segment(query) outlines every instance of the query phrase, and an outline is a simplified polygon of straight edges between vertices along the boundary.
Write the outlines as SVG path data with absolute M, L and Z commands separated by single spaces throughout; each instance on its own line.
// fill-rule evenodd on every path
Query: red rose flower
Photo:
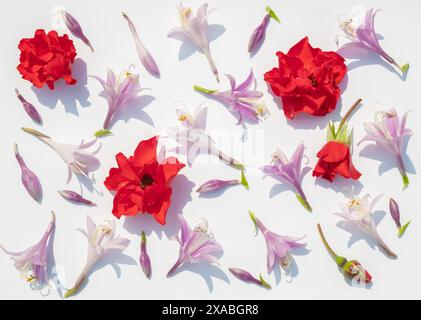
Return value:
M 332 182 L 337 174 L 339 174 L 345 178 L 351 178 L 357 181 L 361 175 L 361 173 L 357 171 L 352 163 L 349 146 L 343 143 L 335 141 L 330 141 L 324 145 L 324 147 L 316 154 L 319 160 L 313 172 L 313 176 L 317 177 L 321 177 L 328 180 Z
M 281 97 L 283 108 L 285 115 L 288 119 L 293 119 L 298 113 L 302 112 L 310 114 L 314 116 L 323 116 L 334 110 L 339 99 L 341 92 L 338 86 L 346 74 L 347 69 L 341 56 L 334 52 L 325 52 L 318 48 L 314 48 L 310 45 L 307 37 L 306 37 L 291 48 L 287 54 L 281 52 L 277 52 L 279 63 L 279 67 L 273 69 L 265 74 L 264 79 L 271 87 L 273 94 Z
M 171 202 L 171 198 L 172 190 L 169 184 L 172 180 L 185 165 L 179 162 L 173 157 L 165 159 L 162 163 L 158 162 L 156 157 L 157 137 L 154 137 L 148 140 L 141 141 L 135 150 L 134 155 L 128 158 L 121 153 L 116 154 L 116 159 L 119 168 L 112 168 L 104 183 L 107 189 L 116 192 L 114 200 L 112 213 L 118 218 L 122 216 L 133 216 L 140 212 L 152 214 L 156 221 L 163 225 L 165 224 L 166 214 Z
M 54 89 L 54 82 L 61 78 L 63 78 L 67 84 L 73 85 L 77 82 L 72 76 L 72 72 L 71 68 L 76 56 L 76 51 L 72 40 L 69 39 L 68 35 L 58 36 L 57 31 L 50 31 L 47 35 L 43 29 L 40 29 L 35 32 L 34 38 L 27 38 L 21 40 L 18 47 L 21 51 L 20 58 L 20 63 L 17 68 L 23 79 L 30 81 L 35 87 L 42 88 L 45 82 L 50 89 Z

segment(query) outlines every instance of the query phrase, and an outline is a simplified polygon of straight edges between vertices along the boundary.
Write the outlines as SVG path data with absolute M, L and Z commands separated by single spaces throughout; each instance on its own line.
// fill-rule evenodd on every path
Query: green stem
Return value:
M 343 257 L 337 255 L 330 246 L 327 241 L 325 237 L 321 228 L 320 224 L 317 224 L 318 231 L 322 241 L 324 245 L 328 251 L 333 257 L 336 263 L 339 267 L 343 267 L 343 266 L 347 261 L 347 259 Z
M 357 108 L 362 101 L 361 97 L 360 99 L 359 99 L 355 102 L 344 116 L 341 121 L 338 128 L 337 133 L 338 134 L 340 133 L 342 128 L 355 109 Z
M 202 93 L 208 94 L 212 94 L 218 91 L 219 90 L 213 90 L 204 88 L 200 86 L 194 85 L 193 88 L 195 90 Z

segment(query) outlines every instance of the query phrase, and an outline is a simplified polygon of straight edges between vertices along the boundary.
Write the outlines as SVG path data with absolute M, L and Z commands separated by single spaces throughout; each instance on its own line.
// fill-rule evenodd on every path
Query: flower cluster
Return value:
M 350 117 L 361 104 L 363 99 L 358 99 L 344 115 L 337 126 L 330 115 L 338 107 L 348 70 L 345 51 L 351 49 L 371 51 L 406 74 L 410 64 L 400 65 L 382 47 L 374 25 L 377 9 L 359 11 L 359 16 L 340 19 L 340 28 L 346 41 L 336 53 L 312 46 L 307 36 L 285 51 L 276 51 L 277 65 L 270 70 L 257 76 L 250 70 L 244 81 L 238 83 L 232 74 L 226 73 L 227 83 L 225 89 L 209 89 L 196 85 L 192 88 L 204 95 L 221 103 L 238 119 L 238 124 L 258 125 L 271 114 L 264 92 L 257 88 L 258 80 L 267 82 L 269 93 L 279 98 L 285 117 L 289 124 L 303 116 L 328 117 L 327 138 L 315 156 L 304 154 L 306 143 L 292 144 L 297 147 L 289 158 L 279 148 L 274 152 L 270 163 L 260 167 L 261 174 L 270 176 L 295 193 L 299 202 L 307 211 L 319 213 L 321 208 L 311 206 L 307 196 L 310 188 L 302 182 L 311 168 L 313 177 L 334 183 L 339 178 L 344 183 L 360 179 L 362 173 L 354 167 L 353 146 L 353 131 L 349 124 Z M 65 290 L 64 297 L 68 298 L 79 293 L 99 263 L 112 263 L 112 259 L 106 260 L 105 256 L 126 251 L 131 240 L 117 234 L 119 218 L 149 214 L 159 225 L 153 226 L 162 230 L 167 223 L 167 213 L 175 218 L 174 238 L 179 246 L 178 256 L 172 266 L 168 265 L 167 277 L 172 277 L 187 265 L 200 263 L 220 265 L 220 259 L 224 251 L 221 241 L 216 239 L 204 217 L 192 228 L 183 209 L 174 207 L 173 180 L 185 166 L 176 155 L 166 157 L 167 144 L 171 138 L 177 143 L 176 154 L 182 149 L 186 152 L 188 165 L 192 166 L 194 158 L 201 152 L 214 156 L 238 171 L 237 179 L 212 178 L 195 189 L 203 198 L 205 194 L 222 195 L 225 188 L 240 185 L 253 192 L 247 179 L 247 162 L 234 159 L 229 152 L 221 150 L 206 127 L 207 108 L 200 105 L 192 113 L 185 107 L 175 107 L 179 125 L 168 127 L 160 137 L 154 133 L 150 139 L 140 140 L 131 157 L 119 152 L 115 155 L 117 165 L 109 170 L 103 184 L 113 197 L 113 203 L 109 202 L 108 217 L 99 225 L 86 215 L 86 230 L 79 230 L 87 239 L 86 261 L 72 287 Z M 94 210 L 97 202 L 93 194 L 86 196 L 83 187 L 102 195 L 97 189 L 94 173 L 101 165 L 98 153 L 102 144 L 117 140 L 102 137 L 111 135 L 111 129 L 117 117 L 130 102 L 136 103 L 145 87 L 140 82 L 141 74 L 133 72 L 132 65 L 118 74 L 109 67 L 105 78 L 90 76 L 103 87 L 99 95 L 106 100 L 108 109 L 101 129 L 95 133 L 93 139 L 72 144 L 58 142 L 47 135 L 33 128 L 22 127 L 23 131 L 43 142 L 56 152 L 68 168 L 68 184 L 75 174 L 82 190 L 56 189 L 60 196 L 68 201 L 67 205 L 84 205 L 83 209 Z M 37 29 L 33 38 L 24 38 L 19 42 L 20 58 L 17 68 L 23 79 L 32 83 L 35 93 L 46 84 L 52 90 L 60 79 L 70 86 L 80 81 L 71 69 L 77 55 L 75 46 L 84 43 L 90 50 L 89 54 L 97 54 L 78 20 L 64 8 L 54 9 L 53 24 L 62 24 L 70 34 L 61 35 L 55 30 Z M 408 187 L 411 169 L 404 156 L 406 143 L 413 132 L 406 127 L 408 112 L 402 113 L 392 109 L 377 112 L 374 122 L 364 122 L 365 135 L 358 144 L 369 142 L 379 146 L 391 154 L 402 177 L 404 189 Z M 47 228 L 39 242 L 22 252 L 12 252 L 0 247 L 13 261 L 22 278 L 37 290 L 50 286 L 50 268 L 56 216 L 53 212 Z M 307 252 L 306 236 L 297 237 L 278 234 L 264 224 L 253 212 L 249 211 L 250 218 L 266 243 L 266 271 L 269 276 L 278 268 L 292 277 L 295 264 L 294 257 Z M 352 225 L 351 232 L 359 232 L 370 238 L 379 249 L 390 258 L 396 259 L 398 255 L 389 247 L 377 227 L 375 206 L 382 196 L 372 198 L 367 194 L 361 197 L 356 194 L 345 202 L 340 203 L 340 212 L 335 214 L 343 219 L 342 224 Z M 177 8 L 180 26 L 171 29 L 167 36 L 192 43 L 206 57 L 216 81 L 221 80 L 209 46 L 211 41 L 208 4 L 202 4 L 196 12 L 180 3 Z M 323 245 L 347 280 L 353 284 L 368 285 L 374 279 L 358 260 L 349 260 L 335 252 L 328 242 L 319 223 L 317 227 Z M 41 204 L 44 193 L 50 190 L 32 169 L 37 169 L 34 163 L 25 161 L 30 154 L 25 147 L 25 160 L 14 143 L 14 154 L 20 170 L 20 179 L 23 187 L 33 200 Z M 140 34 L 128 14 L 121 13 L 127 23 L 140 62 L 148 73 L 159 81 L 161 73 L 156 61 L 141 39 Z M 154 240 L 143 217 L 140 221 L 138 256 L 139 271 L 149 280 L 152 276 L 152 267 L 156 259 L 147 243 Z M 247 50 L 251 58 L 262 47 L 270 20 L 281 21 L 271 7 L 266 7 L 266 14 L 249 38 Z M 231 267 L 227 269 L 236 279 L 268 289 L 273 287 L 255 270 Z M 397 201 L 390 197 L 389 211 L 400 238 L 406 231 L 411 221 L 402 224 L 400 208 Z M 15 88 L 16 96 L 27 115 L 38 125 L 44 124 L 38 109 Z M 68 93 L 76 87 L 65 86 L 59 89 Z M 287 132 L 282 132 L 280 143 L 288 140 Z M 133 219 L 126 219 L 125 223 L 132 224 Z M 316 159 L 314 167 L 308 165 Z M 71 37 L 81 40 L 74 43 Z M 241 241 L 233 244 L 240 247 Z M 158 142 L 162 148 L 158 151 Z

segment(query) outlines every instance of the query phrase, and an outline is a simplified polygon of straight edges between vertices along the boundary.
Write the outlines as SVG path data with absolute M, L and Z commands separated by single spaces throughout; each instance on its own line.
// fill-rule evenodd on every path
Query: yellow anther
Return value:
M 187 120 L 188 119 L 187 115 L 183 114 L 182 113 L 179 117 L 179 121 L 183 122 Z
M 183 8 L 181 12 L 182 16 L 187 18 L 188 17 L 189 17 L 192 12 L 192 10 L 189 6 L 188 8 Z
M 361 203 L 359 199 L 354 199 L 350 201 L 349 200 L 348 207 L 351 209 L 355 207 L 358 207 Z

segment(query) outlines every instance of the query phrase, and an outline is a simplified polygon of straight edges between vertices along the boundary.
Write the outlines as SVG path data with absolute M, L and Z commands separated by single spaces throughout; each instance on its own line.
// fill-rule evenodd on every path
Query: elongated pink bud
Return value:
M 267 13 L 261 23 L 253 32 L 250 38 L 248 46 L 248 52 L 256 51 L 262 44 L 265 38 L 266 29 L 267 29 L 269 22 L 271 18 L 280 23 L 279 19 L 275 13 L 270 7 L 266 7 L 266 11 Z
M 135 42 L 137 53 L 140 60 L 143 65 L 149 73 L 159 78 L 160 74 L 157 64 L 150 53 L 141 41 L 134 25 L 128 16 L 124 13 L 122 13 L 123 17 L 125 18 L 128 23 L 132 36 Z
M 92 206 L 96 206 L 96 204 L 91 201 L 84 198 L 79 194 L 73 191 L 69 190 L 63 190 L 57 192 L 65 199 L 71 202 L 84 204 Z
M 248 181 L 246 179 L 243 171 L 242 170 L 241 175 L 241 179 L 239 180 L 222 180 L 216 179 L 210 180 L 206 182 L 197 189 L 196 192 L 200 193 L 204 193 L 216 191 L 224 188 L 230 186 L 242 184 L 246 189 L 249 189 Z
M 256 278 L 248 272 L 242 269 L 236 268 L 229 268 L 229 271 L 236 277 L 244 282 L 253 283 L 257 285 L 262 286 L 268 289 L 271 289 L 271 286 L 263 279 L 261 275 L 260 274 L 259 279 Z
M 21 180 L 23 185 L 31 197 L 37 202 L 41 202 L 42 198 L 42 190 L 40 182 L 38 178 L 35 173 L 28 169 L 23 159 L 19 153 L 17 144 L 14 144 L 14 148 L 15 156 L 18 162 L 21 169 Z
M 401 237 L 405 232 L 410 223 L 410 221 L 406 223 L 406 224 L 402 226 L 401 223 L 400 211 L 399 207 L 397 203 L 394 199 L 390 198 L 389 204 L 389 208 L 391 216 L 395 223 L 398 229 L 398 236 Z
M 140 263 L 141 267 L 145 275 L 148 279 L 150 279 L 152 270 L 151 269 L 151 262 L 149 256 L 147 252 L 146 243 L 146 236 L 144 232 L 145 231 L 142 231 L 141 238 L 141 244 Z
M 87 37 L 85 35 L 80 24 L 79 23 L 71 14 L 64 10 L 63 9 L 60 13 L 63 19 L 66 26 L 72 34 L 72 35 L 81 40 L 90 48 L 93 53 L 94 49 Z
M 17 89 L 15 89 L 15 94 L 16 92 L 17 97 L 21 102 L 24 108 L 24 109 L 30 118 L 35 122 L 39 124 L 42 124 L 42 119 L 39 113 L 35 107 L 30 103 L 21 95 Z

